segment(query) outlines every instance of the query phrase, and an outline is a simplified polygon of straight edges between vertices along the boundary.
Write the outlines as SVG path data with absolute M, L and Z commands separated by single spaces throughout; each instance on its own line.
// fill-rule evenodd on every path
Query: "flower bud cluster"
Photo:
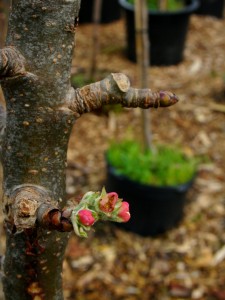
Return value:
M 71 215 L 71 219 L 75 233 L 79 236 L 83 237 L 87 237 L 87 232 L 92 228 L 90 227 L 99 220 L 106 221 L 123 222 L 127 222 L 130 218 L 129 207 L 129 203 L 119 199 L 118 194 L 114 192 L 107 193 L 104 188 L 103 188 L 101 193 L 97 192 L 87 192 L 80 201 L 79 205 L 74 208 Z

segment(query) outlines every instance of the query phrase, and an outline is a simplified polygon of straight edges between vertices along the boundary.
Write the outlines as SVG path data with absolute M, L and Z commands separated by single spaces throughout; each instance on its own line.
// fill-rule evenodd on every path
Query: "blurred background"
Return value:
M 178 146 L 189 157 L 200 157 L 197 174 L 191 187 L 186 194 L 182 217 L 176 225 L 160 234 L 146 236 L 109 224 L 99 224 L 90 234 L 89 238 L 84 240 L 72 235 L 67 248 L 64 265 L 64 293 L 67 300 L 95 299 L 142 300 L 202 299 L 207 300 L 225 300 L 225 294 L 225 180 L 225 27 L 224 11 L 218 16 L 198 11 L 190 15 L 182 60 L 174 65 L 153 65 L 148 67 L 148 85 L 153 91 L 169 90 L 177 94 L 181 100 L 175 105 L 169 108 L 151 110 L 152 145 L 159 143 Z M 90 190 L 100 190 L 107 182 L 107 164 L 105 154 L 113 141 L 124 140 L 131 137 L 137 140 L 142 135 L 141 112 L 137 109 L 106 108 L 98 112 L 84 115 L 76 122 L 69 143 L 67 177 L 67 197 L 78 197 Z M 89 22 L 81 19 L 76 32 L 76 48 L 73 61 L 71 83 L 78 88 L 92 80 L 100 80 L 112 72 L 122 72 L 130 78 L 132 86 L 136 87 L 140 86 L 138 65 L 127 57 L 126 21 L 124 12 L 118 4 L 120 12 L 113 20 L 101 22 L 101 16 L 95 18 L 100 24 L 93 24 L 93 9 Z M 2 48 L 7 12 L 2 8 L 4 1 L 0 1 L 1 43 Z M 4 251 L 4 232 L 1 224 L 1 255 Z

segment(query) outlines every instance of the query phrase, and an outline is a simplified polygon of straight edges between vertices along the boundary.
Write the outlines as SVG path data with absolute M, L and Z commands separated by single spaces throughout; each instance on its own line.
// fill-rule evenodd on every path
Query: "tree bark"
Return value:
M 0 50 L 0 79 L 6 101 L 7 115 L 5 134 L 2 149 L 4 176 L 4 206 L 7 247 L 4 263 L 3 285 L 6 300 L 25 300 L 32 299 L 63 300 L 63 295 L 61 278 L 63 257 L 69 234 L 61 231 L 68 231 L 68 226 L 48 226 L 37 219 L 37 212 L 44 207 L 51 212 L 56 208 L 57 214 L 64 218 L 63 214 L 58 214 L 66 204 L 65 197 L 65 174 L 67 147 L 71 130 L 76 118 L 83 114 L 101 106 L 106 103 L 119 103 L 127 107 L 140 107 L 144 108 L 166 106 L 176 103 L 178 99 L 175 95 L 169 92 L 153 92 L 147 89 L 142 90 L 132 89 L 126 76 L 122 74 L 112 74 L 101 81 L 74 91 L 70 84 L 70 74 L 73 51 L 76 19 L 78 15 L 80 4 L 80 0 L 14 0 L 11 13 L 7 38 L 6 47 Z M 48 223 L 55 222 L 55 215 L 50 214 L 52 218 Z M 48 215 L 41 210 L 43 217 Z
M 0 48 L 2 48 L 4 46 L 5 40 L 7 29 L 7 24 L 8 16 L 10 1 L 8 0 L 0 0 L 0 33 Z
M 80 1 L 68 0 L 49 0 L 45 1 L 31 0 L 16 0 L 13 4 L 6 44 L 7 46 L 3 62 L 8 59 L 6 66 L 1 74 L 3 91 L 6 99 L 7 111 L 6 136 L 3 148 L 4 186 L 4 200 L 6 219 L 7 251 L 5 256 L 3 281 L 5 297 L 12 300 L 41 299 L 58 300 L 63 299 L 61 277 L 63 256 L 68 234 L 35 227 L 18 232 L 15 227 L 14 220 L 14 211 L 13 195 L 19 185 L 22 195 L 25 187 L 31 185 L 31 190 L 27 198 L 32 200 L 34 192 L 39 190 L 36 186 L 42 186 L 43 201 L 49 192 L 52 198 L 61 208 L 65 203 L 65 172 L 67 145 L 74 118 L 73 113 L 68 109 L 61 107 L 67 98 L 70 82 L 70 72 L 74 43 L 75 19 L 78 15 Z

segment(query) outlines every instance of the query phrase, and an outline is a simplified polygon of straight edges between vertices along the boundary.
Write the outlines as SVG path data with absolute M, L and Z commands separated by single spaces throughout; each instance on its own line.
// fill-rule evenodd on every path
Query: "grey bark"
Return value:
M 8 62 L 1 74 L 3 91 L 6 99 L 7 111 L 6 137 L 3 147 L 4 184 L 4 200 L 6 219 L 7 248 L 5 257 L 3 282 L 5 297 L 12 300 L 41 299 L 58 300 L 63 298 L 61 277 L 63 256 L 68 234 L 36 227 L 18 232 L 14 225 L 12 195 L 14 190 L 18 186 L 31 184 L 41 186 L 50 191 L 51 198 L 61 206 L 65 205 L 65 169 L 67 144 L 74 117 L 71 111 L 61 107 L 66 100 L 70 84 L 70 72 L 74 42 L 74 24 L 79 8 L 79 0 L 49 0 L 45 1 L 33 0 L 19 0 L 13 2 L 6 45 L 13 50 L 7 52 Z
M 2 48 L 3 47 L 5 43 L 5 39 L 7 30 L 7 22 L 9 10 L 10 2 L 9 0 L 0 0 L 0 48 Z

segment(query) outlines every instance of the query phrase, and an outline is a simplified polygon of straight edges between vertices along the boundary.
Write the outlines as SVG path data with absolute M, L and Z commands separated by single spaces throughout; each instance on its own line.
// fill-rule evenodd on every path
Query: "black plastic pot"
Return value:
M 117 20 L 120 19 L 121 15 L 121 9 L 117 0 L 102 0 L 101 20 L 101 23 L 109 23 Z M 90 23 L 92 22 L 93 6 L 94 0 L 82 0 L 81 2 L 81 6 L 79 16 L 79 23 Z
M 107 192 L 115 191 L 122 198 L 130 204 L 131 219 L 126 223 L 116 223 L 119 227 L 139 234 L 145 236 L 154 236 L 163 233 L 176 226 L 183 216 L 184 208 L 186 202 L 185 195 L 192 185 L 193 181 L 188 182 L 188 183 L 176 186 L 160 187 L 140 184 L 122 175 L 118 175 L 115 169 L 108 164 L 107 169 L 107 173 L 106 188 Z
M 183 53 L 187 34 L 190 15 L 196 11 L 199 5 L 198 0 L 189 0 L 184 8 L 173 12 L 149 11 L 149 28 L 150 50 L 150 61 L 152 65 L 172 65 L 177 64 L 183 60 Z M 134 7 L 134 6 L 126 1 L 128 0 L 118 0 L 125 13 L 127 46 L 126 53 L 127 51 L 127 57 L 132 61 L 136 62 L 135 37 Z
M 197 14 L 202 15 L 210 15 L 219 18 L 223 18 L 224 14 L 224 7 L 225 3 L 224 0 L 200 0 L 200 5 L 198 11 L 197 9 Z

